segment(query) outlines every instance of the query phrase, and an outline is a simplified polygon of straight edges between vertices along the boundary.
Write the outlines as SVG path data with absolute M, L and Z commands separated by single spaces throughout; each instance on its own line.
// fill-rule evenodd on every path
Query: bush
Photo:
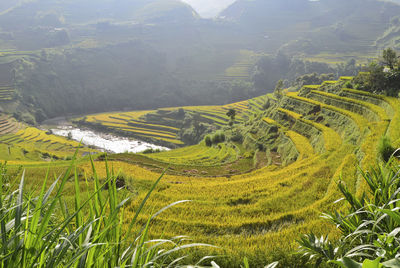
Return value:
M 313 234 L 302 236 L 298 242 L 300 246 L 298 254 L 309 258 L 309 263 L 314 263 L 316 268 L 322 263 L 335 264 L 341 267 L 399 267 L 400 245 L 399 230 L 400 232 L 400 214 L 399 210 L 400 190 L 400 171 L 399 167 L 394 167 L 394 162 L 390 161 L 384 165 L 367 172 L 361 171 L 361 174 L 368 188 L 368 192 L 361 195 L 354 194 L 341 180 L 338 184 L 338 188 L 344 197 L 335 202 L 344 201 L 347 205 L 341 207 L 348 209 L 345 212 L 339 211 L 323 214 L 324 218 L 337 227 L 341 235 L 339 241 L 330 241 L 327 236 L 318 237 Z M 370 265 L 373 261 L 374 265 Z
M 220 132 L 215 133 L 212 137 L 212 139 L 211 139 L 213 144 L 216 144 L 221 143 L 225 141 L 226 137 L 224 133 L 219 131 Z
M 35 125 L 36 123 L 36 121 L 33 115 L 29 113 L 25 112 L 23 113 L 19 111 L 18 111 L 13 114 L 13 117 L 19 121 L 22 121 L 30 125 Z
M 378 152 L 381 158 L 386 162 L 388 162 L 390 158 L 396 150 L 391 144 L 390 138 L 386 136 L 385 136 L 381 138 L 378 145 Z
M 351 82 L 349 81 L 345 83 L 344 86 L 346 88 L 353 89 L 353 86 Z
M 148 154 L 161 152 L 161 150 L 159 149 L 148 148 L 141 152 L 143 154 Z
M 230 139 L 233 142 L 239 142 L 239 143 L 243 142 L 243 135 L 239 132 L 237 132 L 233 134 Z
M 225 134 L 224 133 L 220 133 L 220 142 L 225 142 L 226 138 Z
M 205 142 L 206 146 L 211 147 L 212 145 L 212 140 L 210 136 L 208 134 L 205 138 Z
M 253 158 L 255 153 L 254 151 L 248 151 L 244 153 L 243 156 L 244 158 L 249 159 Z

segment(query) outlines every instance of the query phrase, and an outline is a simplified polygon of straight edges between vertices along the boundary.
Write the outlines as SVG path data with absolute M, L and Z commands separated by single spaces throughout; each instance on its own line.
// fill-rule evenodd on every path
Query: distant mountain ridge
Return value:
M 10 8 L 6 13 L 0 16 L 0 20 L 14 20 L 16 25 L 26 26 L 28 22 L 32 25 L 36 25 L 41 23 L 40 19 L 47 15 L 51 15 L 61 20 L 63 24 L 89 23 L 98 20 L 110 19 L 119 21 L 130 20 L 136 20 L 142 22 L 153 22 L 166 17 L 183 20 L 182 22 L 196 18 L 199 16 L 192 7 L 178 0 L 137 0 L 133 1 L 125 0 L 63 0 L 59 1 L 49 0 L 35 0 L 12 6 L 8 5 L 3 6 Z
M 254 92 L 250 90 L 254 78 L 260 71 L 256 63 L 265 55 L 273 57 L 282 55 L 284 60 L 292 57 L 296 59 L 336 64 L 353 58 L 360 59 L 366 62 L 385 46 L 400 48 L 400 5 L 390 1 L 370 0 L 238 0 L 227 8 L 216 19 L 204 19 L 189 5 L 177 0 L 34 0 L 20 4 L 0 4 L 0 61 L 12 64 L 9 71 L 15 71 L 15 83 L 24 103 L 43 109 L 32 112 L 40 122 L 42 118 L 76 112 L 80 113 L 106 111 L 113 109 L 145 109 L 157 107 L 206 104 L 202 102 L 205 98 L 213 104 L 220 104 L 228 99 L 232 91 L 235 96 L 242 96 L 241 92 Z M 267 77 L 272 83 L 264 83 L 256 90 L 268 92 L 274 89 L 275 80 Z M 65 93 L 70 90 L 76 96 L 84 96 L 63 104 Z M 281 64 L 276 66 L 277 76 L 285 72 Z M 91 107 L 85 104 L 92 100 L 97 100 Z
M 328 0 L 320 1 L 298 0 L 238 0 L 222 12 L 220 16 L 226 20 L 234 23 L 245 32 L 250 32 L 254 35 L 258 35 L 259 41 L 277 48 L 285 42 L 287 50 L 303 52 L 307 53 L 312 50 L 316 53 L 316 48 L 320 50 L 336 50 L 343 51 L 348 50 L 352 51 L 373 49 L 375 40 L 387 29 L 392 18 L 400 15 L 400 6 L 392 2 L 372 0 Z M 270 40 L 264 42 L 262 38 Z

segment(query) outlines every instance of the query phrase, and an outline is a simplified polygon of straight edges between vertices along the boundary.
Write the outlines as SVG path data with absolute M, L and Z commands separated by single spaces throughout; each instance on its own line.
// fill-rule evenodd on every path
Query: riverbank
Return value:
M 68 125 L 63 124 L 56 127 L 50 128 L 53 134 L 66 137 L 81 142 L 85 145 L 89 146 L 93 146 L 107 152 L 114 153 L 137 153 L 142 152 L 149 149 L 158 150 L 169 150 L 169 148 L 141 141 L 118 136 L 105 133 L 97 132 L 87 129 L 82 129 Z

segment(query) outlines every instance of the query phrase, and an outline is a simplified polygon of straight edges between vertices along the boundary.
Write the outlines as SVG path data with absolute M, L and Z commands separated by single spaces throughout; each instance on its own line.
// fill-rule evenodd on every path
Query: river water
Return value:
M 87 145 L 95 146 L 105 151 L 116 153 L 126 153 L 124 152 L 136 153 L 141 152 L 147 149 L 169 150 L 169 148 L 164 147 L 140 141 L 117 136 L 103 133 L 100 133 L 85 129 L 81 129 L 70 126 L 60 126 L 56 128 L 50 130 L 56 135 L 67 137 L 70 135 L 72 139 Z

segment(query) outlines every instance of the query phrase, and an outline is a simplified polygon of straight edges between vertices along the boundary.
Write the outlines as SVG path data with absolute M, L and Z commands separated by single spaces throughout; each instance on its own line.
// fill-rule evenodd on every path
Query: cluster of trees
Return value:
M 226 138 L 225 134 L 221 131 L 217 131 L 215 134 L 211 135 L 207 135 L 204 140 L 206 145 L 206 146 L 211 147 L 214 143 L 216 146 L 216 144 L 224 142 L 226 139 Z
M 361 73 L 356 77 L 354 82 L 357 89 L 365 90 L 371 92 L 379 93 L 383 93 L 390 96 L 398 96 L 400 92 L 400 57 L 394 49 L 388 48 L 383 51 L 381 58 L 378 62 L 372 62 L 367 68 L 367 73 Z
M 361 70 L 361 66 L 356 64 L 355 60 L 351 59 L 345 63 L 342 63 L 332 66 L 326 63 L 303 60 L 295 57 L 290 57 L 282 53 L 279 53 L 275 56 L 266 56 L 261 58 L 256 65 L 256 68 L 252 80 L 257 91 L 265 91 L 266 89 L 272 91 L 279 80 L 283 81 L 285 88 L 291 85 L 296 86 L 301 86 L 305 84 L 318 84 L 320 81 L 336 79 L 341 76 L 354 76 Z

